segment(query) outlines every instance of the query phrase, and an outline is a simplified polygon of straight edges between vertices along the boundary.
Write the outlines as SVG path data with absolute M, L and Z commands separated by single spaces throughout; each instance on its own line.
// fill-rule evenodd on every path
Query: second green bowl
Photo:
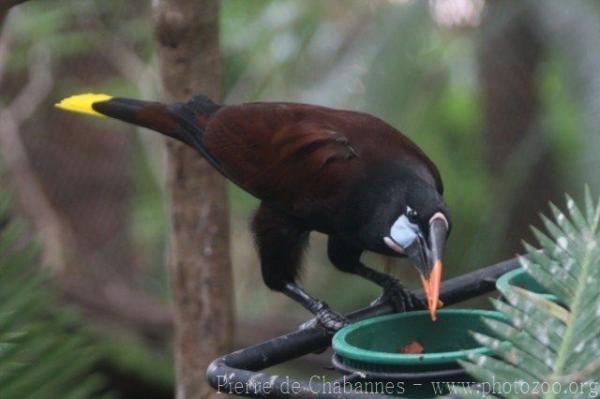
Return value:
M 545 298 L 553 302 L 559 302 L 558 297 L 552 294 L 547 293 L 544 287 L 537 283 L 522 267 L 502 275 L 496 282 L 496 287 L 501 293 L 505 293 L 508 289 L 509 286 L 516 286 L 541 295 Z

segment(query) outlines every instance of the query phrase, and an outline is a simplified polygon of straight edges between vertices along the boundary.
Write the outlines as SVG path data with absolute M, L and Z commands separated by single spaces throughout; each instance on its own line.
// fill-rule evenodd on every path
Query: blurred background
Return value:
M 540 225 L 539 212 L 549 212 L 548 200 L 562 205 L 564 191 L 580 197 L 587 182 L 594 193 L 600 192 L 600 31 L 600 3 L 595 1 L 562 1 L 417 0 L 307 0 L 222 0 L 220 19 L 225 102 L 278 101 L 305 102 L 369 112 L 386 120 L 416 141 L 440 168 L 454 224 L 446 255 L 447 278 L 514 256 L 531 237 L 529 224 Z M 145 0 L 63 1 L 30 1 L 8 12 L 0 26 L 0 191 L 11 198 L 11 214 L 25 222 L 25 236 L 41 244 L 42 272 L 50 277 L 35 290 L 52 290 L 57 298 L 50 307 L 70 308 L 97 355 L 92 368 L 121 398 L 171 398 L 173 375 L 170 344 L 172 333 L 168 267 L 169 223 L 166 202 L 164 140 L 157 135 L 107 120 L 99 121 L 58 112 L 52 105 L 63 96 L 83 92 L 104 92 L 123 97 L 160 99 L 158 63 L 154 47 L 151 1 Z M 246 346 L 293 329 L 309 316 L 301 307 L 263 286 L 248 224 L 258 201 L 230 185 L 229 198 L 237 325 L 235 347 Z M 312 234 L 303 281 L 308 290 L 342 312 L 365 306 L 379 294 L 375 286 L 361 279 L 335 271 L 326 258 L 324 236 Z M 393 265 L 394 273 L 409 285 L 418 286 L 413 268 Z M 315 368 L 321 358 L 308 359 L 293 367 Z M 380 267 L 386 262 L 377 256 L 367 256 L 367 264 Z

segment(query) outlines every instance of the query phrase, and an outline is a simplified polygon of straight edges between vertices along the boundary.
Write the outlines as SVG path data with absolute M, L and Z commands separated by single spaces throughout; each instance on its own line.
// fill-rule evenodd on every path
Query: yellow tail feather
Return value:
M 65 98 L 55 105 L 58 108 L 68 111 L 87 114 L 95 116 L 106 117 L 100 113 L 96 112 L 92 107 L 92 104 L 109 100 L 113 98 L 112 96 L 104 94 L 97 94 L 88 93 L 84 94 L 76 95 Z

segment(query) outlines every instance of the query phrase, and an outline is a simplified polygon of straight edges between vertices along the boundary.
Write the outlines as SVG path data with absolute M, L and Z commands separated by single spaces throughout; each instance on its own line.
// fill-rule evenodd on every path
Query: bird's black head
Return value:
M 366 248 L 390 255 L 407 256 L 415 265 L 421 276 L 424 288 L 428 297 L 429 307 L 434 318 L 437 306 L 441 276 L 443 248 L 451 226 L 449 211 L 442 197 L 433 184 L 426 180 L 411 169 L 404 168 L 398 170 L 379 173 L 368 182 L 368 190 L 364 189 L 363 194 L 356 198 L 358 205 L 362 210 L 362 221 L 359 233 Z

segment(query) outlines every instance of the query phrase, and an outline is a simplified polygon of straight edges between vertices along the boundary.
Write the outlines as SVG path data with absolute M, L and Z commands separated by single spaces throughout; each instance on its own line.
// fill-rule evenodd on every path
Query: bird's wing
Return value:
M 396 162 L 400 159 L 412 159 L 425 178 L 441 190 L 441 180 L 435 166 L 412 141 L 379 119 L 366 114 L 348 111 L 341 111 L 313 105 L 282 103 L 254 103 L 223 107 L 211 118 L 201 141 L 212 156 L 218 160 L 226 176 L 247 191 L 261 199 L 289 205 L 296 209 L 301 209 L 316 201 L 322 202 L 332 198 L 366 174 L 368 166 L 377 163 Z
M 234 182 L 250 193 L 264 200 L 288 204 L 295 208 L 300 208 L 310 202 L 328 198 L 335 189 L 330 184 L 343 185 L 346 179 L 345 175 L 357 168 L 357 153 L 349 142 L 347 137 L 325 118 L 315 114 L 316 107 L 306 105 L 274 103 L 256 103 L 224 107 L 209 122 L 203 138 L 203 144 L 214 157 L 218 159 L 226 175 Z
M 346 115 L 343 118 L 346 123 L 343 130 L 349 141 L 359 152 L 367 165 L 381 165 L 385 167 L 395 163 L 410 165 L 412 172 L 416 173 L 421 179 L 430 184 L 441 194 L 443 194 L 443 184 L 439 171 L 435 165 L 421 149 L 408 137 L 379 118 L 364 113 L 344 111 L 337 111 Z

